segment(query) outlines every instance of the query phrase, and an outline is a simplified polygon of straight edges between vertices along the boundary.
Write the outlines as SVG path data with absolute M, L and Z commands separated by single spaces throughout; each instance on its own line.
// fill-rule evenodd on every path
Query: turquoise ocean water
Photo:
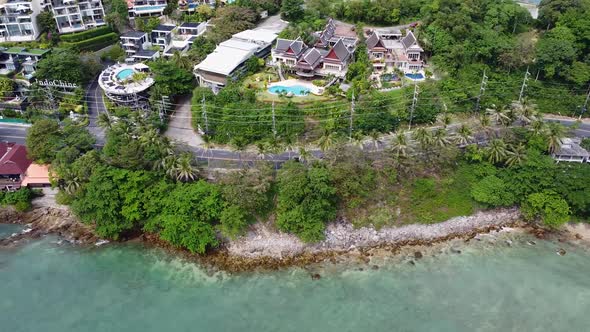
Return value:
M 16 249 L 0 249 L 0 331 L 38 331 L 51 332 L 82 331 L 138 331 L 439 331 L 589 331 L 590 322 L 590 252 L 585 248 L 559 243 L 536 241 L 536 245 L 528 245 L 523 235 L 508 235 L 513 243 L 510 247 L 502 240 L 485 240 L 471 244 L 452 244 L 462 250 L 456 254 L 443 247 L 430 251 L 413 265 L 411 254 L 374 260 L 368 265 L 330 265 L 313 267 L 313 271 L 293 269 L 278 272 L 252 273 L 231 276 L 223 273 L 208 273 L 195 264 L 168 255 L 158 250 L 129 245 L 87 249 L 58 244 L 56 238 L 49 237 Z M 568 251 L 564 257 L 554 253 L 560 246 Z M 311 280 L 310 272 L 322 274 L 321 280 Z M 13 232 L 0 225 L 0 234 Z

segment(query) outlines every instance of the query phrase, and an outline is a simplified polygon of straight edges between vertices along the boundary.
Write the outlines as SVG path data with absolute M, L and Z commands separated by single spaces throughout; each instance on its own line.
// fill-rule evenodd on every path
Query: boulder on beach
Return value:
M 420 259 L 423 258 L 423 254 L 419 251 L 416 251 L 414 254 L 414 258 L 416 259 Z
M 321 275 L 319 273 L 315 273 L 311 275 L 312 280 L 317 280 L 321 279 Z

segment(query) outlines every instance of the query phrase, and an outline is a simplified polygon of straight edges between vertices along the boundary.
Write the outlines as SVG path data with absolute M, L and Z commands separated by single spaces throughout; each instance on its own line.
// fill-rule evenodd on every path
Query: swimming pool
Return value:
M 117 79 L 120 80 L 124 80 L 128 78 L 134 74 L 134 70 L 130 69 L 124 69 L 122 70 L 116 74 Z
M 274 94 L 287 93 L 291 93 L 296 96 L 305 96 L 309 94 L 310 93 L 310 89 L 303 86 L 298 85 L 290 86 L 284 86 L 276 85 L 278 86 L 273 86 L 268 89 L 269 92 Z
M 419 80 L 424 79 L 424 75 L 421 73 L 406 73 L 405 76 L 413 80 Z
M 161 10 L 165 8 L 167 6 L 163 5 L 158 5 L 156 6 L 143 6 L 134 8 L 135 11 L 150 11 Z

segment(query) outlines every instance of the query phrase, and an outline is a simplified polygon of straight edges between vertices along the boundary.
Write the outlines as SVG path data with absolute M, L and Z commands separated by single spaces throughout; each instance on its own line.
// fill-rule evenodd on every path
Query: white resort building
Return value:
M 39 36 L 40 30 L 36 23 L 36 18 L 42 9 L 43 5 L 41 0 L 0 0 L 0 42 L 14 41 L 18 42 L 25 41 L 33 41 Z
M 148 105 L 148 98 L 147 93 L 149 89 L 155 82 L 149 71 L 149 67 L 141 62 L 136 64 L 117 64 L 109 67 L 102 72 L 99 77 L 99 85 L 103 90 L 108 98 L 119 105 L 129 107 L 133 109 L 141 109 Z
M 368 37 L 366 41 L 369 57 L 373 64 L 374 71 L 378 73 L 382 73 L 391 71 L 396 68 L 404 72 L 416 72 L 422 70 L 424 66 L 424 62 L 422 58 L 423 50 L 418 43 L 412 31 L 408 30 L 404 37 L 401 31 L 396 29 L 377 29 L 372 31 L 368 30 Z
M 51 10 L 57 23 L 57 27 L 60 34 L 76 32 L 82 31 L 100 26 L 107 25 L 104 19 L 105 13 L 101 0 L 46 0 L 46 8 Z
M 200 86 L 211 88 L 215 94 L 221 89 L 226 86 L 229 81 L 238 77 L 244 70 L 244 63 L 253 56 L 261 58 L 267 56 L 270 52 L 271 46 L 278 36 L 274 31 L 263 29 L 256 29 L 254 30 L 246 30 L 236 34 L 230 39 L 219 44 L 216 49 L 201 62 L 194 67 L 194 73 Z
M 141 18 L 156 16 L 162 16 L 163 12 L 167 5 L 167 0 L 127 0 L 128 11 L 130 19 Z

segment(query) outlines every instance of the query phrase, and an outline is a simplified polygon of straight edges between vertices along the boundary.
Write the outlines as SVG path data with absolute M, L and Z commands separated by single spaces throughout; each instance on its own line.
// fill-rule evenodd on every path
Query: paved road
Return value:
M 86 91 L 85 98 L 88 106 L 89 118 L 89 124 L 87 128 L 90 133 L 95 136 L 97 145 L 103 146 L 105 142 L 105 130 L 98 125 L 98 118 L 99 114 L 104 113 L 108 113 L 103 100 L 102 90 L 98 84 L 98 80 L 94 80 L 89 86 Z
M 285 21 L 280 18 L 280 14 L 270 16 L 267 18 L 258 23 L 257 27 L 255 28 L 260 28 L 274 31 L 278 34 L 282 31 L 288 26 L 289 22 Z
M 226 150 L 212 149 L 208 150 L 197 146 L 188 146 L 187 149 L 195 154 L 198 160 L 204 163 L 210 162 L 215 163 L 214 168 L 236 168 L 262 160 L 274 162 L 277 168 L 281 164 L 291 159 L 298 158 L 299 154 L 295 152 L 285 152 L 280 154 L 260 156 L 253 152 L 238 152 L 230 150 Z M 10 124 L 0 123 L 0 141 L 9 141 L 24 144 L 28 127 Z M 585 137 L 590 137 L 590 121 L 586 121 L 579 126 L 575 131 L 576 136 Z M 558 121 L 567 126 L 575 125 L 576 121 L 571 119 L 557 118 L 551 118 L 546 121 Z M 323 153 L 318 150 L 313 150 L 308 152 L 315 158 L 319 159 L 323 157 Z M 387 140 L 383 139 L 377 146 L 378 151 L 387 145 Z M 371 142 L 366 142 L 365 145 L 367 152 L 374 149 Z M 104 140 L 104 131 L 98 131 L 99 135 L 101 132 Z
M 193 129 L 191 122 L 191 96 L 185 96 L 179 100 L 175 112 L 171 115 L 167 130 L 165 133 L 166 136 L 175 141 L 181 142 L 194 147 L 202 146 L 203 142 L 200 136 Z
M 546 116 L 545 118 L 547 122 L 559 122 L 564 125 L 568 127 L 574 126 L 579 123 L 578 127 L 573 132 L 576 137 L 590 137 L 590 120 L 587 119 L 583 122 L 578 122 L 570 118 L 560 117 L 554 116 Z
M 13 125 L 4 123 L 0 123 L 0 141 L 5 141 L 14 142 L 18 144 L 25 144 L 25 140 L 28 127 L 23 126 L 19 125 Z

